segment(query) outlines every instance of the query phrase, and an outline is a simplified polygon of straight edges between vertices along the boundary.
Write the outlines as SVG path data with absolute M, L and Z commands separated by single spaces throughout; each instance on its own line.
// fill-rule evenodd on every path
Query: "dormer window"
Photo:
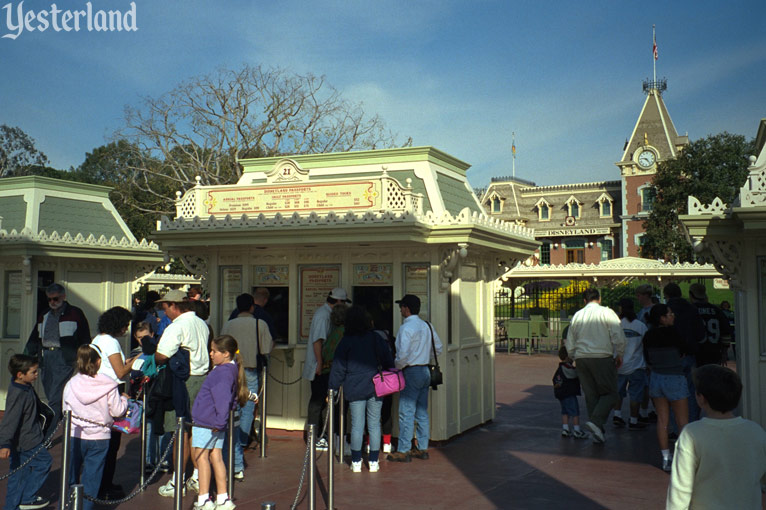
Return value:
M 491 214 L 498 214 L 502 212 L 504 199 L 500 197 L 497 193 L 493 192 L 488 198 L 485 203 Z
M 612 197 L 605 193 L 601 193 L 603 194 L 598 198 L 597 202 L 599 205 L 599 214 L 601 218 L 608 218 L 612 216 L 612 205 L 613 200 Z
M 551 206 L 549 202 L 542 197 L 535 205 L 538 211 L 538 221 L 550 221 L 550 214 Z
M 581 207 L 582 203 L 577 199 L 573 196 L 570 196 L 566 203 L 568 214 L 567 215 L 579 220 L 580 216 Z

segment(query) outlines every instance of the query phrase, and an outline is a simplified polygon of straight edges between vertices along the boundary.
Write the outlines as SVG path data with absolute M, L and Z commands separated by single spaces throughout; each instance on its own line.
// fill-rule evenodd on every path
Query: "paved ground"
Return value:
M 561 439 L 559 406 L 552 393 L 551 378 L 557 362 L 556 356 L 539 354 L 533 356 L 499 353 L 496 361 L 497 413 L 495 420 L 431 450 L 431 459 L 427 461 L 414 460 L 409 464 L 382 462 L 380 473 L 352 474 L 346 465 L 336 465 L 334 506 L 338 509 L 400 510 L 457 508 L 486 509 L 544 509 L 553 508 L 582 509 L 663 509 L 668 476 L 658 468 L 660 459 L 654 428 L 641 431 L 608 428 L 606 445 L 593 445 L 590 440 Z M 300 434 L 271 430 L 268 458 L 260 459 L 256 451 L 246 451 L 247 470 L 245 483 L 235 483 L 235 500 L 239 507 L 259 509 L 262 502 L 275 501 L 279 510 L 290 510 L 297 492 L 305 450 Z M 123 442 L 116 480 L 126 488 L 135 487 L 138 479 L 138 437 Z M 172 509 L 172 500 L 157 495 L 158 483 L 154 483 L 144 492 L 115 508 Z M 316 509 L 326 509 L 327 457 L 324 453 L 319 459 L 319 484 Z M 43 491 L 44 495 L 56 499 L 59 470 L 60 446 L 58 442 L 53 451 L 54 467 Z M 304 487 L 297 508 L 308 509 Z M 192 508 L 193 496 L 184 499 L 184 508 Z M 0 482 L 0 497 L 4 498 L 5 484 Z

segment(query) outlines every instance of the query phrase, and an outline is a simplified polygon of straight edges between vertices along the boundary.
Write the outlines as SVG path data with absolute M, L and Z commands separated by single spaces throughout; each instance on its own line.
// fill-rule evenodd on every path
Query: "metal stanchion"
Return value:
M 72 415 L 70 410 L 64 410 L 63 415 L 64 425 L 62 451 L 62 459 L 60 481 L 60 497 L 59 506 L 60 510 L 65 510 L 69 495 L 69 464 L 71 425 Z
M 174 476 L 174 483 L 175 487 L 174 496 L 174 510 L 182 510 L 184 485 L 184 472 L 185 468 L 184 461 L 184 439 L 185 419 L 182 417 L 178 419 L 176 429 L 176 460 Z
M 143 408 L 141 424 L 141 438 L 140 445 L 141 443 L 140 467 L 139 486 L 143 488 L 145 482 L 146 455 L 148 440 L 147 436 L 146 415 L 146 406 L 147 402 L 146 391 L 142 391 L 142 402 Z
M 234 478 L 234 442 L 240 440 L 235 436 L 234 417 L 234 410 L 230 409 L 229 413 L 228 432 L 229 439 L 228 443 L 227 460 L 228 458 L 227 473 L 227 488 L 229 499 L 233 500 Z
M 266 411 L 267 395 L 268 365 L 265 365 L 262 370 L 261 375 L 260 373 L 261 379 L 262 389 L 260 401 L 260 426 L 259 430 L 260 438 L 260 458 L 266 458 Z
M 261 505 L 261 510 L 276 510 L 276 503 L 274 502 L 263 502 Z
M 72 510 L 82 510 L 83 508 L 84 493 L 84 489 L 82 484 L 77 484 L 72 486 L 73 498 L 73 503 Z
M 338 404 L 339 420 L 339 433 L 340 437 L 339 446 L 339 462 L 343 463 L 345 455 L 345 402 L 344 397 L 343 386 L 341 386 L 339 390 Z
M 310 451 L 309 460 L 309 475 L 308 498 L 308 510 L 316 510 L 316 458 L 315 460 L 316 452 L 316 425 L 311 425 L 309 425 L 309 431 L 308 438 Z
M 328 393 L 329 406 L 328 404 L 328 451 L 328 504 L 328 509 L 332 510 L 334 507 L 334 488 L 333 484 L 334 472 L 334 440 L 334 408 L 333 401 L 334 403 L 335 390 L 329 388 Z M 341 453 L 340 461 L 342 462 L 343 458 Z

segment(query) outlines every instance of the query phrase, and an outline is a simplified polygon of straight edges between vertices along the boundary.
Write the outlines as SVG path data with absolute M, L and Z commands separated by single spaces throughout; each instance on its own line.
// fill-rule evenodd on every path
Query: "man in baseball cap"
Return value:
M 328 389 L 329 374 L 321 374 L 323 364 L 322 355 L 322 347 L 330 332 L 331 326 L 330 316 L 334 307 L 342 303 L 351 303 L 344 288 L 333 288 L 328 295 L 324 304 L 316 310 L 311 322 L 303 372 L 302 377 L 311 383 L 311 394 L 308 406 L 308 425 L 316 425 L 316 431 L 321 431 L 321 417 L 325 406 Z M 323 437 L 317 440 L 316 445 L 317 450 L 327 450 L 328 446 L 327 440 Z

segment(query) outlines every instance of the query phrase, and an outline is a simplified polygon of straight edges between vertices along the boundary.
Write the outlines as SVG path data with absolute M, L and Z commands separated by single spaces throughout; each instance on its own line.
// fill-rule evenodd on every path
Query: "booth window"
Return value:
M 37 284 L 37 315 L 40 315 L 48 310 L 47 296 L 45 292 L 47 288 L 55 282 L 55 273 L 52 271 L 38 271 Z
M 551 243 L 545 240 L 540 247 L 540 265 L 550 265 L 550 257 Z
M 584 263 L 585 241 L 583 240 L 570 240 L 566 242 L 566 263 Z
M 21 305 L 22 293 L 22 272 L 20 271 L 6 271 L 4 281 L 5 292 L 3 294 L 3 300 L 4 306 L 2 318 L 3 320 L 2 336 L 6 338 L 20 338 Z

